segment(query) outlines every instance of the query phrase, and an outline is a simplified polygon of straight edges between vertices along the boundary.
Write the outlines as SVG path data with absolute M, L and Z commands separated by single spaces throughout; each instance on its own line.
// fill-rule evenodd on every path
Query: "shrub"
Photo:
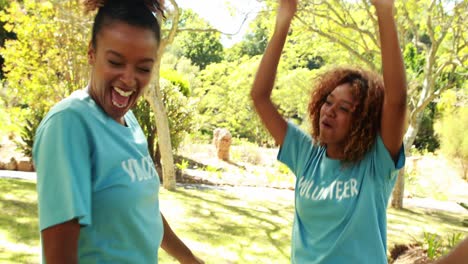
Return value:
M 37 110 L 30 110 L 26 116 L 25 123 L 21 128 L 20 135 L 22 141 L 15 141 L 18 148 L 26 157 L 32 158 L 32 150 L 34 142 L 36 131 L 46 112 L 45 110 L 41 109 Z
M 193 106 L 189 99 L 180 92 L 179 87 L 174 85 L 170 82 L 165 80 L 161 80 L 161 92 L 163 96 L 163 102 L 165 106 L 168 118 L 172 147 L 176 151 L 186 134 L 191 132 L 192 128 L 192 118 Z M 149 104 L 146 100 L 141 100 L 133 110 L 134 113 L 147 138 L 149 151 L 155 162 L 159 162 L 157 157 L 157 130 L 154 117 L 154 113 Z

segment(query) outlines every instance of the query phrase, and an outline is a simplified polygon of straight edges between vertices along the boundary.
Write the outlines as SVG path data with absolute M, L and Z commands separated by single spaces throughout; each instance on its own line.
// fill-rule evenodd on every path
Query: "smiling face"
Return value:
M 90 95 L 95 101 L 108 115 L 119 123 L 124 124 L 123 117 L 136 103 L 151 79 L 153 65 L 155 60 L 158 44 L 153 32 L 149 29 L 133 26 L 123 22 L 114 22 L 104 27 L 97 35 L 96 46 L 90 45 L 88 52 L 89 62 L 92 67 L 90 90 Z
M 329 94 L 320 109 L 319 134 L 320 141 L 327 146 L 327 155 L 334 157 L 333 153 L 337 153 L 342 154 L 346 140 L 351 128 L 353 113 L 356 106 L 356 102 L 352 94 L 350 84 L 346 83 L 338 86 Z

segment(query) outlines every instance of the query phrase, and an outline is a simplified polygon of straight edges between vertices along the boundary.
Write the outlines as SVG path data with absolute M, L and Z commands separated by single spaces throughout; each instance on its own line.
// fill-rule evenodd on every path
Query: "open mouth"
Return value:
M 323 127 L 331 129 L 332 127 L 332 125 L 326 121 L 322 121 L 321 124 Z
M 115 106 L 119 108 L 124 108 L 128 106 L 130 97 L 134 92 L 135 91 L 126 91 L 118 87 L 113 87 L 111 95 L 112 103 Z

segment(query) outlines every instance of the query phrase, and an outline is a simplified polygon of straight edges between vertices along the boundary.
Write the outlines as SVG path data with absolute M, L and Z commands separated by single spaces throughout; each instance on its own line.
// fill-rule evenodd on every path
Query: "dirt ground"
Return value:
M 24 156 L 17 148 L 16 144 L 7 136 L 1 136 L 0 139 L 0 161 L 8 161 L 13 157 L 18 160 L 19 159 L 23 158 Z

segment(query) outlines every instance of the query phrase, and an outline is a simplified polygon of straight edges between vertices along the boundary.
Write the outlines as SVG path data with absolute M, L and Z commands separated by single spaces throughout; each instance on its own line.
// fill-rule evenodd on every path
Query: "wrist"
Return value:
M 193 253 L 189 250 L 187 252 L 178 258 L 176 259 L 180 262 L 178 263 L 185 264 L 195 263 L 196 259 Z
M 395 11 L 395 7 L 393 5 L 385 6 L 387 5 L 383 5 L 381 6 L 375 6 L 377 16 L 383 16 L 387 15 L 393 16 Z

